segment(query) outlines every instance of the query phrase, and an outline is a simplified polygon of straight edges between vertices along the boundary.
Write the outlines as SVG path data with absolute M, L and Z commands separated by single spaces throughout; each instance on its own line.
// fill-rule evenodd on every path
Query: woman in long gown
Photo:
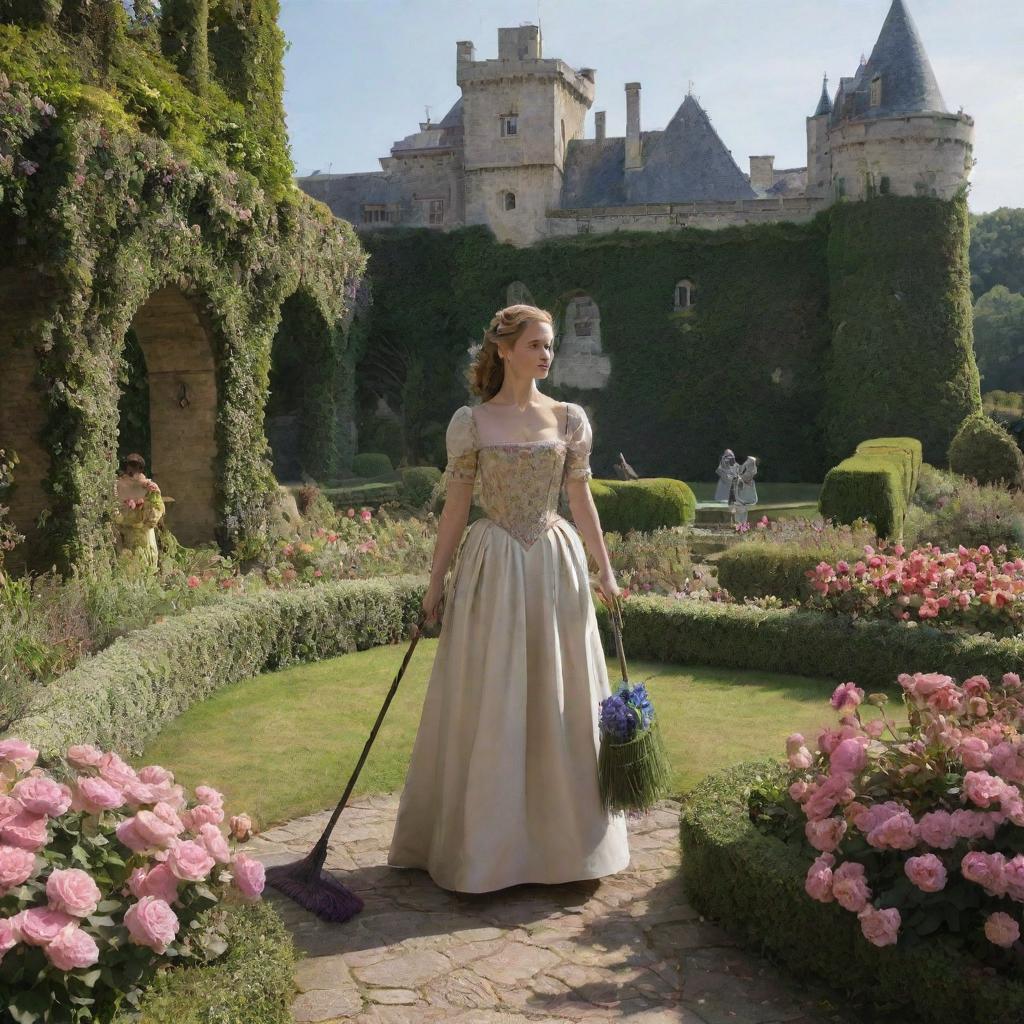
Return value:
M 591 427 L 581 406 L 553 401 L 537 390 L 536 379 L 548 376 L 553 352 L 551 314 L 531 306 L 514 305 L 495 315 L 471 372 L 471 382 L 485 402 L 456 410 L 447 429 L 447 492 L 424 609 L 427 623 L 442 609 L 441 630 L 388 857 L 392 866 L 424 868 L 441 888 L 463 892 L 489 892 L 522 883 L 556 883 L 601 877 L 624 869 L 630 863 L 625 814 L 603 810 L 597 780 L 598 703 L 611 692 L 591 594 L 587 549 L 599 567 L 600 598 L 606 603 L 619 594 L 588 483 Z M 465 529 L 476 485 L 483 516 Z M 559 496 L 564 486 L 575 527 L 557 513 Z M 459 551 L 446 588 L 443 580 L 456 545 Z

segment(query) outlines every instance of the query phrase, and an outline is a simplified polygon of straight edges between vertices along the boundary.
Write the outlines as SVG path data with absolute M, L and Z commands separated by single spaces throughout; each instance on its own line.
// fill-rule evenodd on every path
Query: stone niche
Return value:
M 610 358 L 602 351 L 600 315 L 597 305 L 588 295 L 578 295 L 568 301 L 561 322 L 559 336 L 552 368 L 551 379 L 552 385 L 586 389 L 600 389 L 606 386 L 611 374 Z

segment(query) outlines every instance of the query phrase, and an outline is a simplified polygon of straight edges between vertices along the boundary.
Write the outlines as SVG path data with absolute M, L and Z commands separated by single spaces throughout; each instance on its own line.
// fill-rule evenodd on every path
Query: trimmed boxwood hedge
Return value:
M 1024 456 L 1014 438 L 1004 426 L 982 412 L 965 418 L 951 442 L 948 453 L 950 469 L 954 472 L 975 479 L 981 485 L 1002 483 L 1014 487 L 1020 487 L 1024 482 Z
M 855 450 L 855 454 L 876 454 L 891 455 L 899 458 L 905 467 L 905 480 L 906 484 L 905 497 L 908 503 L 917 489 L 923 459 L 921 442 L 915 438 L 907 437 L 872 438 L 858 444 Z
M 856 916 L 834 904 L 822 904 L 806 896 L 803 885 L 810 859 L 801 851 L 759 831 L 749 820 L 746 796 L 759 779 L 776 781 L 785 770 L 777 761 L 767 760 L 745 763 L 707 777 L 688 796 L 680 818 L 684 886 L 690 900 L 700 912 L 723 923 L 770 951 L 796 971 L 813 973 L 829 983 L 887 1009 L 898 1008 L 944 1024 L 982 1024 L 1024 1020 L 1024 982 L 987 974 L 980 964 L 942 935 L 916 946 L 874 947 L 863 938 Z
M 127 635 L 39 691 L 26 714 L 8 730 L 37 746 L 46 762 L 73 744 L 87 743 L 129 754 L 140 754 L 147 740 L 181 713 L 222 686 L 292 662 L 314 660 L 402 640 L 417 617 L 427 579 L 417 576 L 396 576 L 388 579 L 346 580 L 304 588 L 240 595 L 213 606 L 197 609 Z
M 726 667 L 819 676 L 840 681 L 853 680 L 866 689 L 892 686 L 901 672 L 941 670 L 961 679 L 977 673 L 999 679 L 1004 672 L 1024 673 L 1024 637 L 1001 639 L 942 631 L 930 626 L 891 623 L 883 620 L 857 620 L 797 609 L 767 610 L 748 606 L 682 601 L 663 597 L 631 596 L 623 603 L 623 640 L 627 656 L 663 662 Z M 607 609 L 600 602 L 595 607 L 606 652 L 615 653 Z
M 907 492 L 910 480 L 910 471 L 902 453 L 889 452 L 884 454 L 858 453 L 842 461 L 826 474 L 819 500 L 819 508 L 822 516 L 829 517 L 840 523 L 850 524 L 862 517 L 871 522 L 880 537 L 893 538 L 901 536 L 908 501 Z
M 733 546 L 720 555 L 717 562 L 719 583 L 736 599 L 774 595 L 788 602 L 803 602 L 811 593 L 806 571 L 813 570 L 822 560 L 834 565 L 841 559 L 853 562 L 863 556 L 863 549 L 855 547 L 826 546 L 810 549 L 794 544 L 777 544 L 750 540 Z
M 696 498 L 689 486 L 680 480 L 669 478 L 648 478 L 626 481 L 593 478 L 590 482 L 590 488 L 603 530 L 624 533 L 630 530 L 648 531 L 693 523 L 695 516 Z
M 141 1000 L 138 1016 L 126 1010 L 115 1017 L 112 1024 L 271 1024 L 292 1024 L 290 1006 L 294 993 L 293 975 L 297 956 L 291 938 L 273 907 L 262 901 L 257 903 L 231 905 L 228 916 L 228 950 L 222 959 L 210 966 L 177 968 L 160 975 Z
M 353 456 L 352 465 L 352 472 L 354 476 L 365 478 L 373 478 L 394 472 L 390 457 L 386 454 L 378 452 L 362 452 Z

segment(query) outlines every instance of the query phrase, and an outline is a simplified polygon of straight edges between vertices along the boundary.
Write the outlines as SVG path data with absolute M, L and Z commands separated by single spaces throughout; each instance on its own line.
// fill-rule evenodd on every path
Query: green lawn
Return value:
M 344 789 L 404 654 L 405 645 L 390 645 L 265 675 L 226 687 L 170 724 L 134 764 L 158 763 L 170 769 L 186 787 L 207 783 L 225 792 L 228 813 L 248 812 L 261 828 L 334 805 Z M 629 663 L 632 682 L 648 681 L 674 768 L 674 790 L 681 794 L 711 771 L 758 755 L 783 756 L 785 736 L 799 730 L 813 742 L 819 727 L 836 722 L 827 700 L 835 684 L 827 680 L 770 673 L 672 665 L 638 661 Z M 424 637 L 417 648 L 357 782 L 355 793 L 392 792 L 402 787 L 438 640 Z M 609 679 L 617 679 L 617 659 L 608 659 Z

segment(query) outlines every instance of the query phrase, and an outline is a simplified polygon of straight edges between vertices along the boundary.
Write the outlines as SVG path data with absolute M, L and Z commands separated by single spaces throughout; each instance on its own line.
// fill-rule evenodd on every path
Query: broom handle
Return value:
M 628 682 L 628 676 L 621 634 L 621 606 L 619 597 L 615 597 L 611 608 L 610 608 L 613 631 L 614 638 L 621 671 L 622 680 Z
M 408 665 L 419 638 L 426 613 L 423 613 L 412 627 L 412 639 L 403 659 L 401 666 L 393 681 L 360 757 L 350 778 L 345 790 L 315 848 L 325 850 L 331 833 L 351 793 L 392 700 L 398 688 L 399 683 Z

